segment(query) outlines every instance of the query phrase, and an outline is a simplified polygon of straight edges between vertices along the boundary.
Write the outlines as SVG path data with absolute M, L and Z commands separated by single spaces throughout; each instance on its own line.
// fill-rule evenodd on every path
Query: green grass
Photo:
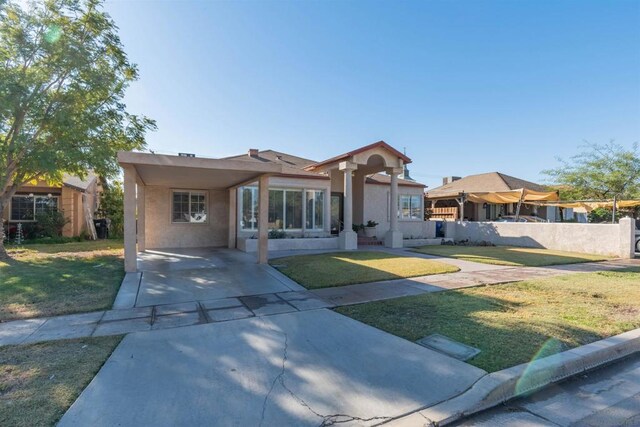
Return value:
M 413 257 L 398 256 L 382 252 L 359 252 L 340 252 L 314 255 L 294 256 L 276 259 L 271 262 L 274 267 L 295 281 L 309 289 L 313 289 L 340 286 L 358 283 L 362 283 L 420 276 L 459 271 L 457 267 L 440 262 Z
M 41 426 L 51 426 L 55 424 L 92 379 L 121 340 L 120 336 L 103 337 L 56 341 L 30 345 L 0 347 L 0 425 L 16 427 Z
M 21 248 L 7 248 L 12 259 L 8 262 L 0 262 L 0 321 L 92 311 L 109 308 L 112 304 L 124 276 L 122 243 L 115 241 L 100 241 L 57 244 L 31 245 Z
M 337 312 L 412 341 L 434 333 L 438 333 L 480 349 L 482 353 L 467 362 L 488 371 L 494 371 L 530 361 L 540 352 L 546 355 L 588 343 L 640 327 L 640 267 L 623 271 L 577 274 L 499 285 L 488 286 L 441 292 L 338 308 Z
M 609 258 L 599 255 L 585 254 L 544 249 L 500 246 L 489 246 L 485 247 L 479 246 L 462 246 L 443 245 L 439 246 L 426 246 L 414 249 L 415 252 L 426 254 L 453 258 L 481 263 L 490 264 L 512 266 L 542 266 L 602 261 Z

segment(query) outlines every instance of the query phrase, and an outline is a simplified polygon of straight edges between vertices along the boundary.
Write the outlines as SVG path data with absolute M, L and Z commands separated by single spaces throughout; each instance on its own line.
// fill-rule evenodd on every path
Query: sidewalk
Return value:
M 535 278 L 585 272 L 608 271 L 640 265 L 639 260 L 614 260 L 602 262 L 543 267 L 507 267 L 481 268 L 473 271 L 473 266 L 466 266 L 465 271 L 443 274 L 311 290 L 280 292 L 170 304 L 102 311 L 45 318 L 38 318 L 12 321 L 0 324 L 0 346 L 31 343 L 54 340 L 119 334 L 180 327 L 292 312 L 335 307 L 421 294 L 484 285 L 507 283 Z M 122 290 L 129 294 L 136 293 L 128 287 Z M 458 261 L 465 264 L 477 264 L 464 261 Z M 459 260 L 446 259 L 447 262 Z

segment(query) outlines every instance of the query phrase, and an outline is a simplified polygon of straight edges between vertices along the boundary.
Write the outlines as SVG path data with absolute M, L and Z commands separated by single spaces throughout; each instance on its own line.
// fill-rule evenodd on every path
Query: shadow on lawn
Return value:
M 88 258 L 58 257 L 42 257 L 25 260 L 16 257 L 4 265 L 0 265 L 0 321 L 92 311 L 107 308 L 111 305 L 124 275 L 122 258 L 114 255 Z

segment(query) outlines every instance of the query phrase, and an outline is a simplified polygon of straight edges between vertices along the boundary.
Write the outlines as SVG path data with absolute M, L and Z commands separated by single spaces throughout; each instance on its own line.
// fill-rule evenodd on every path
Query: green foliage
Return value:
M 109 233 L 109 237 L 119 238 L 123 236 L 124 232 L 124 195 L 122 182 L 118 181 L 114 181 L 111 183 L 104 181 L 99 207 L 96 213 L 97 217 L 110 219 L 111 221 Z
M 268 239 L 282 239 L 287 238 L 287 236 L 286 232 L 282 230 L 273 229 L 269 231 L 268 235 Z
M 543 171 L 560 187 L 561 198 L 574 200 L 585 199 L 612 199 L 615 195 L 620 199 L 631 199 L 640 197 L 640 153 L 637 143 L 633 144 L 630 150 L 612 142 L 606 144 L 586 144 L 582 152 L 574 156 L 568 161 L 560 159 L 561 165 L 557 168 Z
M 62 212 L 53 209 L 49 211 L 40 213 L 36 215 L 36 221 L 40 237 L 51 237 L 49 238 L 60 237 L 62 234 L 63 228 L 69 221 Z
M 375 227 L 380 224 L 372 220 L 368 220 L 366 224 L 366 227 Z
M 60 182 L 63 172 L 83 177 L 89 169 L 103 176 L 113 176 L 118 170 L 116 151 L 144 148 L 146 131 L 155 129 L 155 123 L 146 117 L 129 114 L 123 101 L 126 87 L 139 76 L 135 64 L 130 63 L 119 39 L 115 23 L 102 9 L 101 0 L 50 0 L 22 6 L 22 2 L 0 0 L 0 99 L 0 213 L 5 208 L 9 199 L 18 187 L 39 177 L 52 182 Z
M 365 225 L 363 224 L 352 224 L 352 230 L 357 233 L 361 231 L 364 231 Z

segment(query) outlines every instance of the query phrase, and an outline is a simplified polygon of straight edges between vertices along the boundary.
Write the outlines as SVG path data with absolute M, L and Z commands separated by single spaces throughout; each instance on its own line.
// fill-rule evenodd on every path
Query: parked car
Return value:
M 517 222 L 534 223 L 545 223 L 548 221 L 544 219 L 537 217 L 525 215 L 521 215 L 520 217 L 519 215 Z M 504 216 L 497 219 L 496 222 L 516 222 L 516 217 L 514 216 L 508 215 L 510 216 Z

